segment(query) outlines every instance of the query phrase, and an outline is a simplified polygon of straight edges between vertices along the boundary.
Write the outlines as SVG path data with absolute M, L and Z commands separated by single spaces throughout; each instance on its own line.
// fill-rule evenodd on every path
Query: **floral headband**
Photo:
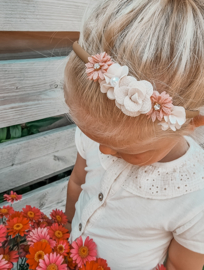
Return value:
M 79 45 L 77 41 L 73 43 L 73 50 L 84 63 L 86 63 L 86 71 L 89 80 L 100 83 L 100 89 L 102 93 L 106 93 L 108 98 L 115 101 L 116 106 L 125 114 L 132 117 L 138 116 L 145 113 L 149 119 L 150 117 L 154 123 L 157 118 L 160 122 L 157 124 L 161 126 L 162 130 L 172 129 L 174 131 L 181 128 L 181 126 L 185 123 L 187 118 L 193 118 L 199 115 L 199 111 L 192 111 L 186 110 L 181 106 L 174 106 L 172 103 L 172 98 L 165 91 L 160 94 L 158 91 L 154 91 L 151 83 L 145 80 L 138 81 L 135 77 L 128 76 L 129 68 L 126 66 L 121 66 L 117 63 L 114 63 L 109 55 L 105 52 L 91 56 Z

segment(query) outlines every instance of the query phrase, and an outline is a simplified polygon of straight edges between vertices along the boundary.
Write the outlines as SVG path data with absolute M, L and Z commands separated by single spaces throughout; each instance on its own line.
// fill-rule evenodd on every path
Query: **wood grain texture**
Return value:
M 75 128 L 75 124 L 30 136 L 0 144 L 0 193 L 10 189 L 39 181 L 48 177 L 72 168 L 75 164 L 77 153 L 74 140 Z
M 82 18 L 84 12 L 90 0 L 35 0 L 31 1 L 23 0 L 0 0 L 0 30 L 3 31 L 79 31 Z
M 13 206 L 16 211 L 20 211 L 27 205 L 31 205 L 32 207 L 34 206 L 38 208 L 47 215 L 49 215 L 52 210 L 57 208 L 58 209 L 65 211 L 67 188 L 69 177 L 65 178 L 37 189 L 33 191 L 29 192 L 24 195 L 23 194 L 22 200 L 19 201 L 14 203 Z M 10 205 L 6 202 L 0 204 L 0 208 L 4 205 Z
M 64 76 L 64 69 L 68 59 L 68 57 L 56 57 L 52 58 L 6 61 L 0 61 L 0 127 L 4 127 L 27 122 L 61 114 L 68 113 L 68 108 L 64 100 L 63 86 Z
M 26 59 L 34 58 L 38 58 L 58 56 L 64 56 L 68 55 L 72 48 L 71 47 L 74 41 L 79 40 L 79 32 L 31 32 L 25 31 L 27 32 L 13 31 L 0 31 L 1 42 L 0 43 L 0 60 Z

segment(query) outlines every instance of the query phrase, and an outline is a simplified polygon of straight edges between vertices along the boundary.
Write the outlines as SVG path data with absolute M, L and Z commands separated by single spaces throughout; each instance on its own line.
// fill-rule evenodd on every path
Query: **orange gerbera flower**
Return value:
M 30 205 L 26 205 L 26 207 L 22 209 L 23 211 L 23 216 L 27 218 L 31 221 L 35 221 L 33 220 L 38 221 L 41 217 L 41 213 L 40 209 L 39 209 L 35 207 L 31 207 Z
M 14 213 L 13 213 L 9 216 L 8 220 L 11 220 L 17 217 L 23 217 L 22 212 L 18 211 L 14 211 Z
M 26 232 L 26 231 L 30 229 L 29 220 L 23 217 L 17 217 L 11 220 L 9 219 L 6 226 L 8 231 L 8 234 L 14 237 L 18 234 L 22 236 L 24 236 Z
M 52 210 L 52 212 L 50 214 L 51 218 L 56 222 L 59 224 L 66 224 L 67 222 L 68 221 L 66 216 L 63 212 L 63 211 L 56 209 L 57 210 Z
M 62 226 L 57 224 L 58 223 L 54 223 L 49 229 L 49 234 L 51 238 L 57 241 L 60 240 L 64 240 L 62 239 L 67 240 L 69 238 L 70 234 L 69 234 L 67 229 Z
M 67 254 L 70 250 L 70 245 L 68 241 L 66 240 L 61 240 L 59 241 L 58 241 L 54 249 L 57 253 L 63 256 L 66 256 Z
M 109 266 L 108 268 L 107 261 L 101 258 L 97 258 L 96 261 L 99 265 L 98 269 L 96 270 L 111 270 Z
M 70 253 L 66 256 L 67 262 L 69 269 L 73 269 L 71 270 L 76 269 L 77 265 L 70 256 Z
M 41 259 L 44 259 L 44 255 L 49 254 L 53 251 L 52 250 L 49 244 L 45 242 L 35 242 L 34 245 L 29 248 L 29 253 L 31 254 L 27 254 L 26 257 L 28 259 L 27 262 L 29 265 L 29 269 L 36 269 L 36 267 L 38 267 L 40 258 Z
M 4 196 L 4 200 L 5 200 L 12 203 L 15 201 L 18 201 L 22 199 L 22 195 L 19 195 L 15 192 L 11 191 L 10 194 L 10 195 L 5 194 Z
M 100 265 L 95 261 L 87 261 L 85 267 L 84 265 L 80 268 L 78 269 L 81 270 L 101 270 L 104 268 L 100 267 Z
M 2 206 L 4 207 L 0 208 L 0 218 L 7 217 L 13 213 L 14 213 L 14 211 L 13 207 L 9 206 Z

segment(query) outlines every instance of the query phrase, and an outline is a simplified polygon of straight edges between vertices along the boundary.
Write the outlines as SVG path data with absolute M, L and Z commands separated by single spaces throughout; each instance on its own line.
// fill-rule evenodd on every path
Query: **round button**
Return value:
M 103 199 L 103 194 L 101 193 L 99 193 L 98 197 L 101 202 Z
M 79 231 L 83 230 L 82 229 L 82 223 L 80 223 L 79 226 Z

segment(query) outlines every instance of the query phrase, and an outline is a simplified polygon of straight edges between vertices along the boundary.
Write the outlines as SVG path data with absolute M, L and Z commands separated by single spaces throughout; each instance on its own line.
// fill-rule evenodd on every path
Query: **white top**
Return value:
M 89 138 L 77 127 L 75 135 L 75 141 L 78 152 L 86 161 L 87 166 L 84 168 L 87 172 L 85 184 L 82 185 L 82 191 L 76 204 L 76 211 L 72 223 L 72 231 L 70 237 L 71 242 L 80 236 L 84 239 L 88 236 L 94 240 L 97 245 L 98 257 L 106 259 L 111 270 L 151 270 L 164 261 L 170 242 L 174 236 L 176 241 L 185 247 L 195 252 L 204 254 L 204 151 L 191 137 L 185 137 L 189 144 L 189 149 L 185 155 L 178 159 L 167 163 L 155 163 L 151 165 L 141 167 L 130 164 L 120 158 L 102 154 L 99 149 L 99 144 Z

